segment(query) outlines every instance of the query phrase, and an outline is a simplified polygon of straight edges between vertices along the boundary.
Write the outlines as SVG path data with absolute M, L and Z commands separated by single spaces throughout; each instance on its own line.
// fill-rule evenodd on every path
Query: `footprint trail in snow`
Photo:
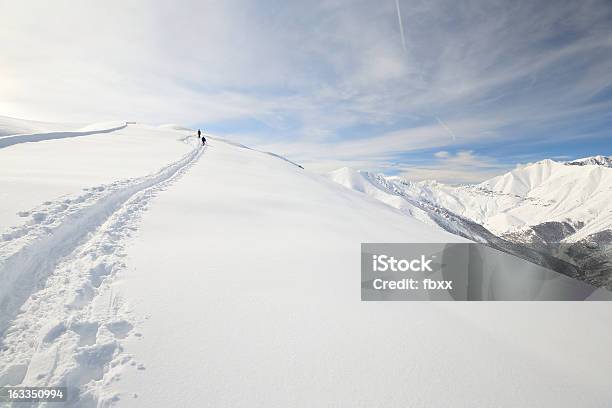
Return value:
M 100 401 L 112 402 L 114 395 L 97 395 L 95 383 L 117 381 L 122 366 L 129 364 L 145 369 L 121 350 L 121 340 L 129 335 L 140 336 L 133 329 L 136 322 L 127 305 L 120 297 L 113 294 L 112 279 L 125 266 L 123 262 L 125 241 L 136 229 L 138 220 L 152 198 L 187 171 L 201 156 L 206 148 L 198 145 L 184 157 L 151 175 L 91 188 L 78 197 L 65 198 L 56 202 L 45 202 L 40 208 L 19 214 L 31 220 L 0 235 L 0 275 L 4 284 L 0 289 L 0 386 L 14 385 L 41 386 L 67 386 L 69 397 L 66 406 L 97 406 Z

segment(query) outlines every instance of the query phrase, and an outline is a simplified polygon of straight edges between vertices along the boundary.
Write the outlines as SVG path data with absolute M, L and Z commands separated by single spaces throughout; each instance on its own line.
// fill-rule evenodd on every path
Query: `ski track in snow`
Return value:
M 36 142 L 67 138 L 71 138 L 96 134 L 110 133 L 127 127 L 127 123 L 124 123 L 123 125 L 111 128 L 105 129 L 86 131 L 74 131 L 54 132 L 19 135 L 13 135 L 2 137 L 0 137 L 0 149 L 17 144 L 31 142 Z
M 121 339 L 129 335 L 140 336 L 132 330 L 136 322 L 124 301 L 112 294 L 112 278 L 125 266 L 123 262 L 125 241 L 136 228 L 137 221 L 152 198 L 183 174 L 199 159 L 207 148 L 198 146 L 182 158 L 151 175 L 87 189 L 86 193 L 74 198 L 65 198 L 56 202 L 47 202 L 37 209 L 21 214 L 32 218 L 22 226 L 11 229 L 0 237 L 0 274 L 3 284 L 0 290 L 0 386 L 26 384 L 30 386 L 64 385 L 68 387 L 69 400 L 65 406 L 105 406 L 112 403 L 116 397 L 112 395 L 99 395 L 99 385 L 117 380 L 122 366 L 126 364 L 138 365 L 131 357 L 122 352 Z

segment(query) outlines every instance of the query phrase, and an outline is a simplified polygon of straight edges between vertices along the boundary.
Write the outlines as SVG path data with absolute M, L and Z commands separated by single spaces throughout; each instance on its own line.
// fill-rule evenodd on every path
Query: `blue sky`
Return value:
M 41 1 L 10 2 L 0 16 L 0 78 L 0 114 L 42 120 L 86 122 L 122 119 L 153 123 L 177 123 L 195 126 L 258 148 L 276 152 L 319 172 L 349 166 L 419 179 L 433 178 L 448 182 L 476 182 L 513 168 L 517 164 L 552 157 L 561 159 L 611 153 L 612 95 L 612 4 L 608 1 L 418 1 L 408 0 L 364 1 L 327 0 L 315 1 L 142 1 L 74 2 L 61 0 L 50 3 Z

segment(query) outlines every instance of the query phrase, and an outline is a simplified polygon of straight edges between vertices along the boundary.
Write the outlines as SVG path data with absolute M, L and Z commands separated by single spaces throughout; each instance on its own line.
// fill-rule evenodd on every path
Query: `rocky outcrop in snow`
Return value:
M 575 165 L 579 166 L 592 165 L 597 165 L 607 167 L 612 167 L 612 157 L 608 156 L 597 155 L 597 156 L 588 157 L 565 163 L 567 165 Z

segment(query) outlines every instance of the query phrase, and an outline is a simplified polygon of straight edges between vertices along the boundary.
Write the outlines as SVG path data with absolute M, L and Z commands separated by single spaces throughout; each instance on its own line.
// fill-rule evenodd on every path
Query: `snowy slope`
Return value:
M 477 242 L 487 243 L 496 236 L 477 223 L 445 208 L 431 203 L 426 197 L 435 193 L 440 194 L 442 185 L 433 182 L 414 184 L 395 178 L 347 168 L 343 168 L 327 174 L 331 180 L 353 190 L 363 193 L 400 210 L 404 213 L 425 223 Z M 414 189 L 418 190 L 420 194 L 414 194 Z M 455 196 L 447 195 L 456 201 Z
M 564 163 L 567 165 L 576 165 L 580 166 L 591 165 L 595 165 L 608 167 L 612 167 L 612 157 L 606 156 L 598 155 L 596 156 L 588 157 Z
M 119 406 L 138 407 L 196 406 L 237 407 L 385 406 L 470 407 L 542 405 L 567 406 L 579 403 L 574 390 L 589 389 L 587 405 L 607 401 L 611 395 L 606 383 L 600 376 L 610 362 L 588 349 L 578 358 L 565 352 L 570 343 L 583 341 L 581 332 L 571 331 L 561 336 L 569 325 L 596 331 L 595 343 L 601 344 L 612 337 L 595 317 L 601 314 L 561 307 L 549 309 L 515 306 L 461 308 L 420 304 L 365 304 L 359 301 L 359 243 L 370 241 L 418 242 L 457 239 L 430 228 L 361 194 L 339 187 L 293 165 L 261 153 L 213 140 L 201 158 L 184 176 L 153 201 L 127 251 L 126 267 L 112 286 L 116 297 L 132 304 L 133 328 L 122 345 L 130 359 L 118 382 L 108 381 L 98 392 L 108 398 L 119 397 Z M 523 330 L 527 318 L 558 323 Z M 517 391 L 512 401 L 499 401 L 508 385 Z M 529 334 L 522 339 L 507 335 L 514 329 Z
M 71 401 L 53 406 L 91 407 L 102 406 L 136 407 L 201 406 L 229 407 L 344 406 L 424 407 L 605 406 L 612 398 L 607 376 L 612 358 L 605 350 L 612 340 L 610 307 L 595 303 L 576 308 L 574 304 L 446 304 L 360 301 L 360 242 L 448 242 L 462 239 L 406 215 L 421 207 L 397 209 L 311 173 L 279 157 L 209 137 L 210 145 L 203 149 L 191 132 L 171 126 L 160 128 L 130 125 L 112 132 L 14 145 L 0 149 L 0 163 L 16 177 L 23 174 L 21 182 L 2 181 L 11 191 L 10 207 L 31 214 L 4 222 L 0 253 L 0 340 L 0 385 L 68 385 Z M 31 193 L 32 186 L 47 186 L 46 193 Z
M 62 195 L 67 199 L 76 199 L 84 193 L 82 189 L 98 186 L 120 180 L 145 175 L 181 157 L 191 148 L 186 143 L 177 143 L 177 139 L 183 138 L 191 132 L 171 130 L 149 126 L 120 123 L 104 123 L 85 126 L 78 131 L 31 134 L 0 138 L 0 203 L 0 233 L 10 233 L 7 229 L 28 220 L 36 214 L 41 217 L 48 212 L 43 203 L 50 200 L 55 201 Z M 19 143 L 3 146 L 2 141 L 9 138 Z
M 11 135 L 26 134 L 40 133 L 58 131 L 73 131 L 84 125 L 55 123 L 27 120 L 9 117 L 0 115 L 0 138 Z
M 124 295 L 110 285 L 120 272 L 131 269 L 125 261 L 126 247 L 141 215 L 155 195 L 164 190 L 197 163 L 205 151 L 191 133 L 175 127 L 156 128 L 138 125 L 130 125 L 107 133 L 16 144 L 0 149 L 4 169 L 3 189 L 11 199 L 2 205 L 5 215 L 20 207 L 19 215 L 25 222 L 4 229 L 0 246 L 0 327 L 3 355 L 0 365 L 0 385 L 21 384 L 35 385 L 66 384 L 83 392 L 73 396 L 72 405 L 80 407 L 106 400 L 106 384 L 114 379 L 112 366 L 130 367 L 135 360 L 123 351 L 122 341 L 137 323 L 121 299 L 147 297 L 149 287 L 141 286 L 135 293 Z M 205 246 L 210 260 L 212 251 L 221 256 L 231 257 L 231 252 L 249 243 L 263 264 L 273 262 L 273 271 L 283 274 L 278 257 L 256 250 L 262 245 L 284 253 L 289 266 L 303 258 L 305 252 L 324 246 L 331 257 L 332 243 L 348 236 L 351 256 L 358 260 L 359 243 L 353 237 L 406 240 L 417 238 L 436 241 L 457 240 L 453 236 L 427 227 L 374 200 L 365 199 L 276 156 L 219 141 L 209 147 L 212 158 L 199 174 L 191 175 L 186 194 L 178 193 L 168 212 L 152 217 L 165 226 L 155 229 L 153 238 L 139 238 L 148 254 L 163 254 L 169 238 L 174 244 L 170 252 L 185 255 L 183 262 L 169 268 L 187 273 L 200 267 L 199 250 Z M 224 230 L 233 224 L 245 232 L 232 236 Z M 285 234 L 299 230 L 302 240 L 286 240 Z M 166 282 L 168 271 L 163 268 L 154 280 Z M 5 226 L 14 223 L 13 217 L 4 217 Z M 369 223 L 357 224 L 353 220 L 370 218 Z M 152 307 L 141 312 L 140 318 L 156 309 Z M 29 205 L 37 201 L 45 201 L 31 210 Z M 209 243 L 203 239 L 214 230 Z M 185 197 L 192 200 L 183 209 Z M 168 225 L 176 225 L 173 235 Z M 305 274 L 306 282 L 314 277 Z M 172 220 L 178 215 L 182 223 Z M 47 186 L 43 192 L 36 187 Z
M 575 226 L 582 222 L 581 232 L 568 239 L 576 240 L 599 231 L 603 226 L 612 227 L 612 210 L 609 205 L 609 201 L 612 196 L 612 169 L 601 165 L 569 166 L 550 160 L 545 160 L 513 171 L 480 184 L 483 190 L 515 197 L 517 201 L 511 206 L 495 213 L 486 214 L 486 224 L 499 233 L 510 232 L 523 226 L 531 226 L 550 221 L 566 222 Z
M 589 235 L 612 227 L 612 209 L 609 204 L 612 194 L 612 169 L 605 165 L 568 165 L 550 160 L 544 161 L 520 167 L 510 172 L 475 185 L 453 186 L 432 181 L 416 182 L 405 181 L 395 177 L 386 179 L 386 184 L 393 186 L 383 188 L 377 187 L 367 190 L 348 180 L 344 180 L 331 173 L 330 177 L 339 183 L 377 198 L 386 190 L 392 188 L 417 201 L 429 203 L 435 206 L 479 223 L 497 235 L 501 235 L 546 222 L 568 223 L 579 232 L 563 238 L 568 241 L 577 241 Z M 363 172 L 359 173 L 368 178 L 376 177 Z M 397 203 L 387 202 L 397 207 Z
M 583 222 L 584 226 L 581 236 L 596 232 L 604 226 L 612 226 L 608 201 L 612 194 L 612 169 L 601 166 L 569 166 L 550 160 L 543 161 L 521 167 L 477 185 L 457 186 L 449 186 L 434 182 L 404 183 L 404 190 L 413 197 L 422 199 L 478 222 L 482 222 L 485 227 L 498 234 L 502 234 L 515 231 L 521 228 L 552 221 L 565 222 L 576 225 Z M 571 239 L 580 239 L 578 235 Z
M 609 203 L 612 199 L 612 169 L 608 165 L 608 159 L 602 155 L 568 163 L 563 163 L 547 160 L 519 167 L 512 171 L 476 185 L 452 186 L 432 181 L 412 182 L 396 177 L 388 177 L 346 169 L 341 169 L 328 175 L 331 179 L 347 187 L 364 193 L 427 222 L 428 219 L 443 229 L 479 242 L 485 242 L 496 248 L 520 255 L 526 259 L 542 264 L 537 254 L 525 255 L 525 250 L 551 255 L 571 264 L 558 265 L 556 270 L 587 281 L 596 285 L 612 288 L 612 265 L 610 261 L 612 249 L 612 208 Z M 424 213 L 410 210 L 415 207 L 422 209 Z
M 63 137 L 45 140 L 46 133 L 31 135 L 38 137 L 0 148 L 0 190 L 5 197 L 0 208 L 0 296 L 0 336 L 2 356 L 0 360 L 0 384 L 49 384 L 48 364 L 54 365 L 76 384 L 87 382 L 98 375 L 96 367 L 79 367 L 78 358 L 97 359 L 96 355 L 88 356 L 89 336 L 95 336 L 101 326 L 93 319 L 84 321 L 79 317 L 86 313 L 104 278 L 120 265 L 121 255 L 117 241 L 131 232 L 132 221 L 153 193 L 182 173 L 202 153 L 198 143 L 189 133 L 123 123 L 119 128 L 109 128 L 107 124 L 90 125 L 76 135 L 72 132 L 62 132 Z M 78 350 L 66 351 L 62 348 L 71 342 L 63 334 L 68 332 L 83 337 L 76 343 L 85 357 L 79 357 Z M 62 346 L 54 345 L 48 356 L 41 351 L 57 336 L 62 337 Z M 95 269 L 88 266 L 93 259 L 102 262 L 107 257 L 113 262 L 99 263 Z M 111 334 L 122 324 L 111 321 L 108 325 Z M 35 350 L 39 351 L 38 357 L 32 358 Z M 39 333 L 49 331 L 43 337 Z
M 430 219 L 426 212 L 411 203 L 401 196 L 401 191 L 394 184 L 387 181 L 384 177 L 366 172 L 360 172 L 347 167 L 345 167 L 330 173 L 328 177 L 333 181 L 344 186 L 372 197 L 428 224 L 435 225 Z

